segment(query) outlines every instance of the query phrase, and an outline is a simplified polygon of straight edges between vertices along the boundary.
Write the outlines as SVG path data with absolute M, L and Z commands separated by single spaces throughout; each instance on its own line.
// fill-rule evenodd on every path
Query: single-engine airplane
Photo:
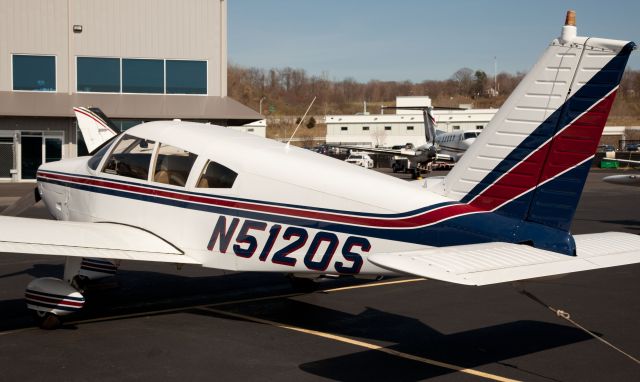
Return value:
M 130 260 L 190 264 L 235 271 L 253 271 L 323 275 L 414 275 L 458 284 L 483 285 L 569 273 L 640 262 L 640 236 L 624 233 L 570 234 L 570 225 L 629 55 L 636 46 L 632 42 L 576 36 L 575 18 L 569 16 L 560 36 L 553 41 L 459 163 L 444 179 L 428 179 L 423 187 L 298 148 L 213 125 L 176 121 L 149 122 L 134 127 L 99 146 L 92 156 L 43 164 L 37 172 L 37 195 L 26 196 L 19 204 L 40 196 L 57 221 L 0 216 L 0 252 L 66 256 L 64 279 L 38 278 L 27 285 L 26 301 L 43 327 L 59 323 L 59 317 L 79 310 L 84 306 L 83 285 L 87 277 L 116 272 L 112 260 Z

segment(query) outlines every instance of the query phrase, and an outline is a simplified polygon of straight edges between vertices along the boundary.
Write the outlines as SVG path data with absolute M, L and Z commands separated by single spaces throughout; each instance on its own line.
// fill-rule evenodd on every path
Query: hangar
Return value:
M 365 112 L 354 115 L 326 115 L 325 120 L 327 127 L 326 140 L 327 144 L 341 145 L 339 144 L 358 145 L 372 147 L 387 147 L 412 143 L 417 146 L 425 143 L 424 125 L 422 112 L 414 110 L 396 110 L 396 114 L 370 114 Z M 493 117 L 498 109 L 467 109 L 465 110 L 433 110 L 432 114 L 436 121 L 438 130 L 449 132 L 456 130 L 470 130 L 483 129 Z M 413 107 L 431 106 L 431 99 L 427 96 L 398 96 L 395 104 L 400 107 L 408 106 Z
M 224 125 L 241 125 L 262 119 L 261 115 L 227 96 L 227 2 L 223 0 L 173 0 L 141 1 L 119 0 L 4 0 L 0 12 L 0 181 L 34 180 L 37 167 L 42 163 L 85 153 L 72 110 L 72 106 L 97 106 L 113 119 L 118 128 L 124 130 L 143 121 L 176 118 L 211 122 Z

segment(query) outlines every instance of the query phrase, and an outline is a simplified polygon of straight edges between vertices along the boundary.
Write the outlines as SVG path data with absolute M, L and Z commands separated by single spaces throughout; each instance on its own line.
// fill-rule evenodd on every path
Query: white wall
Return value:
M 208 60 L 208 94 L 215 96 L 226 96 L 227 59 L 226 0 L 0 0 L 0 91 L 11 91 L 11 54 L 50 54 L 56 56 L 56 83 L 58 92 L 75 91 L 75 56 L 87 56 L 143 58 L 186 59 Z M 82 25 L 83 33 L 72 33 L 73 25 Z
M 327 125 L 327 134 L 326 139 L 327 143 L 360 144 L 367 146 L 383 146 L 387 147 L 409 143 L 420 145 L 426 143 L 423 118 L 420 112 L 413 111 L 414 114 L 354 115 L 329 115 L 324 118 Z M 436 121 L 438 130 L 449 132 L 457 128 L 463 130 L 474 130 L 481 126 L 486 126 L 498 109 L 473 109 L 471 110 L 434 110 L 433 114 Z M 413 126 L 413 130 L 407 130 L 409 126 Z M 388 126 L 391 130 L 384 129 Z M 369 131 L 362 128 L 368 127 Z M 347 127 L 346 131 L 341 129 Z

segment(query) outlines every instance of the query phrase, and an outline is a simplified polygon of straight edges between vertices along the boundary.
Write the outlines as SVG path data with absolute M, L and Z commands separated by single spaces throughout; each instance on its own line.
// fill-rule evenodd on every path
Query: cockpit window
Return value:
M 112 145 L 113 141 L 117 136 L 114 136 L 94 150 L 92 153 L 92 157 L 88 160 L 88 166 L 93 170 L 97 170 L 98 167 L 102 159 Z
M 102 172 L 133 178 L 147 180 L 151 160 L 151 156 L 154 148 L 155 142 L 153 141 L 135 137 L 130 135 L 125 135 L 117 144 L 109 158 L 108 158 Z
M 475 138 L 478 136 L 477 132 L 465 132 L 464 135 L 464 139 Z
M 153 181 L 166 184 L 181 186 L 185 186 L 187 180 L 192 167 L 197 157 L 198 156 L 185 150 L 166 144 L 160 144 L 156 160 Z
M 233 185 L 237 176 L 237 173 L 226 167 L 213 161 L 209 161 L 206 166 L 197 184 L 197 188 L 231 188 Z

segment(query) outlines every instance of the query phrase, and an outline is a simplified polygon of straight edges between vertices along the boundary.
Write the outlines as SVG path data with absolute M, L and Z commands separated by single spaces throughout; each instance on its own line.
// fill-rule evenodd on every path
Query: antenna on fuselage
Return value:
M 298 129 L 306 117 L 307 114 L 315 101 L 317 97 L 315 95 L 313 99 L 314 100 L 312 100 L 303 116 L 300 120 L 293 133 L 289 139 L 286 144 L 287 149 L 289 148 L 291 140 L 292 140 L 296 133 Z

